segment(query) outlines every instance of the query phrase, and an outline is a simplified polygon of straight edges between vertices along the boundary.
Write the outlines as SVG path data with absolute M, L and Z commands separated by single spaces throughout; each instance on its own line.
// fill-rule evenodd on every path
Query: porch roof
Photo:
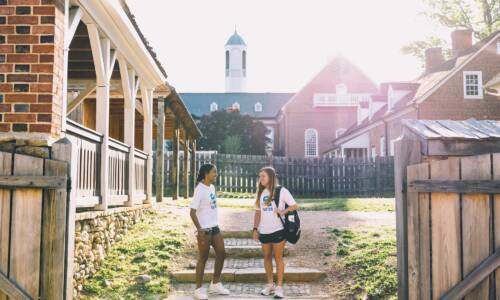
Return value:
M 500 141 L 500 122 L 492 120 L 483 120 L 469 119 L 464 121 L 448 120 L 411 120 L 407 119 L 402 121 L 404 126 L 406 127 L 423 139 L 428 140 L 433 140 L 437 139 L 444 140 L 472 140 L 476 141 L 485 140 L 493 140 Z

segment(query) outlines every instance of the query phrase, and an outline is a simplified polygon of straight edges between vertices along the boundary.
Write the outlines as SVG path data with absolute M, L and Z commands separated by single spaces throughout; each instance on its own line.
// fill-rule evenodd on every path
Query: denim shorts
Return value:
M 285 240 L 285 232 L 284 230 L 280 230 L 269 234 L 259 234 L 259 240 L 262 244 L 271 243 L 279 243 Z
M 201 229 L 205 232 L 205 235 L 212 236 L 214 236 L 220 233 L 220 230 L 218 226 L 216 226 L 214 227 Z

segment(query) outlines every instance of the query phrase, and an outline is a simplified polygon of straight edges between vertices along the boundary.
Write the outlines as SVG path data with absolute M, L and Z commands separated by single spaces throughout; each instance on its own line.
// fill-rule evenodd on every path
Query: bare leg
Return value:
M 215 251 L 216 259 L 215 257 L 214 274 L 212 282 L 215 283 L 213 284 L 220 282 L 220 279 L 223 267 L 226 254 L 225 252 L 224 241 L 222 234 L 218 234 L 212 237 L 212 245 Z
M 196 268 L 196 288 L 200 288 L 202 285 L 205 268 L 206 262 L 208 258 L 209 254 L 211 240 L 210 236 L 204 234 L 206 233 L 202 232 L 197 235 L 199 253 Z
M 283 287 L 283 281 L 285 266 L 283 258 L 283 254 L 285 246 L 286 241 L 283 241 L 279 243 L 273 243 L 272 246 L 273 249 L 277 272 L 277 286 Z
M 267 281 L 268 284 L 273 284 L 274 280 L 273 279 L 273 275 L 272 254 L 272 247 L 270 243 L 266 243 L 268 244 L 261 244 L 262 248 L 264 261 L 264 265 L 266 273 Z

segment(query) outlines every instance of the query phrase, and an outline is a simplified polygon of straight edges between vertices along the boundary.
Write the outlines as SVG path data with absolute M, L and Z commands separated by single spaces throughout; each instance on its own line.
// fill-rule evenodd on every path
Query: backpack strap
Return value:
M 280 191 L 281 193 L 282 186 L 276 186 L 273 196 L 273 200 L 276 205 L 277 209 L 279 209 Z M 284 220 L 283 220 L 279 214 L 277 214 L 277 216 L 280 220 L 284 227 L 286 228 L 286 224 Z M 285 202 L 285 207 L 287 206 Z

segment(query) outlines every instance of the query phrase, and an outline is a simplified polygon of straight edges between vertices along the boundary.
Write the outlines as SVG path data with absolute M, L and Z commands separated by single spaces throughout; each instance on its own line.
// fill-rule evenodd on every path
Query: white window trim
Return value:
M 305 130 L 304 135 L 304 143 L 305 149 L 304 147 L 305 153 L 305 157 L 318 157 L 319 149 L 318 150 L 319 142 L 319 137 L 318 132 L 316 129 L 312 128 L 309 128 Z M 307 135 L 310 131 L 314 132 L 316 138 L 315 141 L 315 154 L 313 155 L 308 155 L 307 150 L 308 143 L 307 142 Z
M 210 105 L 210 112 L 213 112 L 218 110 L 218 106 L 216 102 L 212 102 Z
M 255 103 L 254 107 L 254 111 L 257 112 L 262 112 L 263 110 L 263 106 L 260 102 L 256 102 L 258 103 Z
M 463 74 L 463 91 L 464 99 L 483 99 L 483 89 L 482 76 L 482 72 L 480 71 L 464 71 Z M 478 77 L 478 95 L 467 95 L 466 92 L 466 76 L 469 75 L 477 75 Z
M 240 110 L 240 104 L 237 102 L 236 102 L 232 104 L 232 109 L 236 109 Z

